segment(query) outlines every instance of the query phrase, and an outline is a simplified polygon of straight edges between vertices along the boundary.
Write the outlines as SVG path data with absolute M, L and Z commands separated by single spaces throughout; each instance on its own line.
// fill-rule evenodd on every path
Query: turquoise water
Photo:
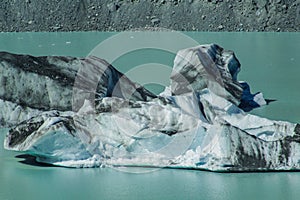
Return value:
M 262 91 L 266 97 L 279 100 L 266 107 L 258 109 L 253 113 L 273 119 L 277 119 L 300 122 L 300 93 L 298 87 L 300 83 L 299 75 L 300 71 L 300 33 L 209 33 L 189 32 L 175 40 L 170 36 L 166 37 L 161 33 L 133 33 L 129 35 L 122 36 L 124 40 L 118 41 L 118 33 L 87 32 L 85 33 L 0 33 L 0 51 L 38 55 L 66 55 L 83 57 L 97 51 L 106 59 L 112 61 L 115 67 L 135 80 L 156 80 L 152 83 L 146 82 L 151 90 L 158 92 L 162 89 L 162 85 L 167 85 L 169 72 L 175 55 L 174 51 L 191 46 L 196 42 L 200 44 L 211 43 L 216 43 L 235 52 L 242 65 L 242 70 L 239 75 L 239 80 L 247 80 L 252 87 L 253 91 Z M 20 153 L 5 151 L 1 144 L 0 149 L 0 200 L 23 199 L 228 199 L 232 200 L 243 199 L 300 199 L 300 173 L 243 173 L 225 174 L 188 170 L 161 169 L 139 174 L 122 172 L 118 170 L 106 168 L 84 169 L 74 169 L 29 165 L 18 162 L 23 158 L 15 158 Z M 2 145 L 6 129 L 2 129 L 0 133 L 0 142 Z M 110 36 L 115 36 L 116 44 L 109 40 Z M 172 47 L 168 51 L 163 49 L 164 44 Z M 144 44 L 141 38 L 152 41 Z M 141 47 L 135 50 L 135 45 Z M 97 50 L 97 46 L 102 48 Z

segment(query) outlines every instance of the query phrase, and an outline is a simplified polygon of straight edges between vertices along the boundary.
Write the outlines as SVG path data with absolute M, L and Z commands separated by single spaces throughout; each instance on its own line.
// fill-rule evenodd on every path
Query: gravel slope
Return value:
M 154 27 L 160 27 L 177 30 L 192 31 L 299 31 L 300 23 L 300 0 L 116 0 L 118 1 L 109 0 L 5 0 L 0 1 L 0 28 L 2 32 L 35 31 L 88 31 L 92 30 L 103 31 L 119 31 L 137 28 Z

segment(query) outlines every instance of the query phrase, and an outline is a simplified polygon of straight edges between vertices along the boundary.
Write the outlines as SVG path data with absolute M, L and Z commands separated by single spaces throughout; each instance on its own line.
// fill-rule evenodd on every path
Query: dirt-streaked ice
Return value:
M 82 68 L 78 70 L 79 83 L 74 75 L 69 75 L 75 83 L 69 83 L 74 86 L 73 101 L 76 105 L 76 109 L 70 110 L 54 110 L 42 111 L 35 106 L 30 107 L 30 98 L 26 99 L 27 105 L 20 107 L 19 113 L 30 113 L 31 109 L 35 116 L 22 122 L 11 128 L 5 139 L 4 145 L 6 149 L 19 151 L 36 156 L 38 161 L 60 166 L 75 167 L 124 166 L 143 166 L 200 169 L 216 171 L 294 170 L 300 170 L 300 128 L 298 124 L 280 121 L 274 121 L 246 113 L 252 109 L 267 104 L 261 93 L 251 94 L 248 83 L 237 81 L 237 75 L 240 70 L 240 64 L 232 51 L 225 50 L 217 45 L 211 44 L 180 50 L 175 58 L 170 87 L 166 87 L 164 92 L 157 96 L 137 84 L 131 82 L 127 77 L 123 76 L 103 60 L 96 58 L 85 58 L 94 64 L 92 69 Z M 97 65 L 101 66 L 102 77 L 96 77 Z M 86 80 L 97 80 L 96 85 L 92 82 L 85 84 Z M 58 102 L 61 107 L 65 108 L 69 107 Z M 85 79 L 80 76 L 85 71 Z M 9 66 L 6 60 L 5 69 Z M 16 99 L 16 95 L 12 95 L 12 99 Z M 18 102 L 10 102 L 14 105 Z M 17 116 L 14 121 L 18 122 Z M 52 102 L 51 107 L 55 107 Z

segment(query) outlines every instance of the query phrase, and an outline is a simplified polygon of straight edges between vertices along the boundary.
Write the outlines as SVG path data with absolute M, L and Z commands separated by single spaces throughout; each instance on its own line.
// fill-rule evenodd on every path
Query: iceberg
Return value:
M 1 81 L 5 83 L 0 90 L 1 104 L 12 114 L 8 118 L 3 111 L 0 116 L 3 124 L 12 126 L 5 137 L 4 146 L 7 149 L 21 152 L 35 156 L 37 161 L 65 167 L 137 167 L 163 167 L 206 170 L 224 172 L 245 171 L 300 170 L 300 125 L 283 121 L 276 121 L 249 114 L 248 111 L 267 104 L 272 100 L 265 99 L 260 91 L 252 95 L 249 84 L 237 80 L 241 66 L 234 53 L 215 44 L 208 44 L 181 50 L 177 53 L 170 78 L 171 84 L 159 95 L 153 94 L 142 86 L 133 82 L 104 60 L 96 57 L 79 58 L 63 57 L 37 57 L 0 53 Z M 8 76 L 19 76 L 19 81 L 9 80 Z M 30 95 L 24 93 L 24 88 L 31 91 Z M 6 93 L 8 86 L 12 91 Z

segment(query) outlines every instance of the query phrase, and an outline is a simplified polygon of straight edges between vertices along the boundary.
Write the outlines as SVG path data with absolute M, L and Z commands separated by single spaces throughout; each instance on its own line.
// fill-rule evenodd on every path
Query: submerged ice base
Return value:
M 240 65 L 233 52 L 225 50 L 216 44 L 200 46 L 179 51 L 175 59 L 170 86 L 166 88 L 164 92 L 157 96 L 139 86 L 133 86 L 129 79 L 121 75 L 115 76 L 115 69 L 109 64 L 109 73 L 105 68 L 106 76 L 100 79 L 100 91 L 112 90 L 93 100 L 84 95 L 80 95 L 76 102 L 77 109 L 71 111 L 55 110 L 42 112 L 31 119 L 22 122 L 11 129 L 5 139 L 4 145 L 6 149 L 19 151 L 36 156 L 37 161 L 68 167 L 130 166 L 143 166 L 200 169 L 215 171 L 246 171 L 269 170 L 300 170 L 300 126 L 289 122 L 275 121 L 246 113 L 252 109 L 267 104 L 261 93 L 251 94 L 248 83 L 237 81 L 237 75 L 240 69 Z M 85 94 L 81 83 L 75 90 L 77 94 Z M 99 60 L 99 66 L 103 67 L 103 60 L 93 59 L 96 67 Z M 92 73 L 94 78 L 93 70 L 86 70 Z

